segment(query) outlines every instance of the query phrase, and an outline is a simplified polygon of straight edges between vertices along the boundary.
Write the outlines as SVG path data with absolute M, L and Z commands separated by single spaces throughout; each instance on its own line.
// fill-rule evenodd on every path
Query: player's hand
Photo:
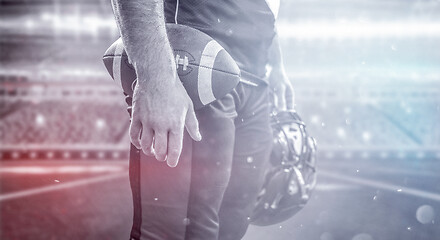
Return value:
M 192 138 L 197 141 L 201 140 L 198 123 L 194 110 L 192 102 L 177 75 L 175 71 L 170 72 L 168 71 L 158 73 L 157 79 L 148 79 L 145 81 L 139 81 L 134 90 L 133 98 L 132 119 L 130 127 L 130 139 L 133 145 L 148 155 L 154 154 L 155 158 L 160 161 L 166 161 L 170 167 L 176 167 L 182 150 L 183 132 L 185 127 Z M 138 71 L 138 78 L 148 75 Z
M 273 69 L 269 76 L 269 84 L 273 92 L 273 98 L 274 96 L 273 102 L 276 108 L 281 111 L 289 110 L 293 110 L 295 102 L 294 95 L 294 90 L 291 83 L 288 78 L 284 70 L 280 69 Z

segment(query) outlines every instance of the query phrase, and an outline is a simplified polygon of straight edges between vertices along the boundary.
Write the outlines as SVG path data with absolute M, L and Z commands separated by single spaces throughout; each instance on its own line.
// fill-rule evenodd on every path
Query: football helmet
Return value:
M 273 147 L 270 158 L 270 166 L 265 176 L 265 181 L 262 189 L 258 197 L 257 202 L 251 217 L 251 224 L 255 225 L 264 226 L 276 224 L 290 218 L 303 208 L 310 198 L 310 195 L 316 184 L 316 142 L 314 138 L 309 136 L 306 131 L 306 126 L 299 116 L 295 111 L 285 111 L 271 114 L 271 122 L 274 140 Z

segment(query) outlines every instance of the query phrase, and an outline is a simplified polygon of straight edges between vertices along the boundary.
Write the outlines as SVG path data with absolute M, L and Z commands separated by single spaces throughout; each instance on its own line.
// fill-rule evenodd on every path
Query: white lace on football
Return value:
M 175 23 L 178 24 L 177 18 L 179 9 L 179 2 L 181 1 L 177 0 L 176 0 L 176 4 L 175 15 Z
M 180 66 L 181 64 L 183 71 L 186 71 L 189 63 L 188 57 L 186 56 L 183 57 L 185 58 L 181 58 L 179 54 L 177 54 L 175 58 L 176 66 L 177 70 L 179 68 L 179 64 Z

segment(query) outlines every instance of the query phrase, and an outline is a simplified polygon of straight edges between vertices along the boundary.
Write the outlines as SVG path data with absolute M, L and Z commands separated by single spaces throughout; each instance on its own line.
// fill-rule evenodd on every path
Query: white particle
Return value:
M 154 201 L 158 201 L 158 200 L 157 196 L 155 199 L 154 197 Z
M 104 120 L 102 119 L 97 119 L 95 125 L 96 123 L 96 128 L 99 129 L 100 129 L 104 128 L 106 124 Z
M 61 181 L 57 180 L 55 180 L 53 181 L 59 183 Z
M 248 163 L 252 163 L 253 161 L 253 157 L 249 156 L 249 158 L 248 156 L 246 160 L 247 162 Z
M 374 195 L 373 200 L 376 200 L 377 198 L 377 196 L 375 196 Z
M 188 218 L 184 218 L 183 221 L 184 225 L 188 226 L 190 223 L 190 219 Z
M 345 131 L 342 127 L 339 127 L 337 130 L 337 134 L 340 138 L 344 138 L 346 136 Z
M 432 206 L 428 205 L 423 205 L 419 207 L 416 212 L 416 218 L 420 223 L 424 224 L 433 223 L 434 221 L 435 216 L 435 212 Z
M 411 231 L 412 230 L 411 227 L 407 227 L 407 230 Z
M 359 170 L 356 170 L 357 173 L 359 173 Z
M 36 125 L 40 126 L 44 125 L 45 121 L 45 117 L 43 115 L 39 114 L 38 114 L 35 119 Z
M 402 189 L 397 189 L 397 192 L 402 192 Z
M 365 131 L 362 133 L 362 137 L 365 142 L 369 142 L 371 139 L 371 134 L 369 132 Z
M 318 124 L 320 119 L 319 116 L 315 115 L 311 117 L 311 122 L 314 124 Z

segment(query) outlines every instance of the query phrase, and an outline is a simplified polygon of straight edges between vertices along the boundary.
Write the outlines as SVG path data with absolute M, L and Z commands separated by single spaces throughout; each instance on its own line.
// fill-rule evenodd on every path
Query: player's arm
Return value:
M 283 61 L 278 36 L 276 34 L 269 49 L 268 57 L 271 68 L 272 69 L 269 76 L 269 83 L 273 91 L 274 95 L 274 103 L 277 108 L 281 110 L 294 110 L 294 90 L 291 83 L 288 78 L 285 70 Z
M 142 150 L 146 154 L 154 154 L 159 161 L 167 160 L 168 166 L 176 166 L 182 147 L 184 126 L 194 140 L 201 139 L 192 103 L 177 75 L 172 49 L 168 40 L 165 25 L 163 5 L 163 0 L 112 0 L 115 17 L 119 27 L 125 48 L 129 58 L 135 68 L 138 79 L 133 96 L 132 120 L 130 127 L 130 138 L 133 145 Z

